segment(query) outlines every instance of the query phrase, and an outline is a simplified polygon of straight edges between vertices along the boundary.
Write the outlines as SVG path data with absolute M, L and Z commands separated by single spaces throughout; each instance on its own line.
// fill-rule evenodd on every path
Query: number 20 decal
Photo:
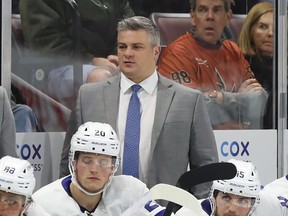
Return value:
M 105 136 L 105 132 L 104 131 L 96 130 L 95 133 L 96 136 L 100 136 L 104 137 Z

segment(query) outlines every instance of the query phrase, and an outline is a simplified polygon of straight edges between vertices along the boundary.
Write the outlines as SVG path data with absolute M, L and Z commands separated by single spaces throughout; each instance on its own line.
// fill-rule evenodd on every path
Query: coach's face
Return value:
M 135 83 L 139 83 L 149 77 L 154 71 L 156 67 L 156 63 L 160 52 L 160 46 L 152 46 L 151 40 L 149 36 L 146 31 L 141 29 L 142 30 L 131 31 L 133 30 L 121 31 L 118 34 L 118 43 L 117 48 L 118 52 L 119 66 L 124 75 Z

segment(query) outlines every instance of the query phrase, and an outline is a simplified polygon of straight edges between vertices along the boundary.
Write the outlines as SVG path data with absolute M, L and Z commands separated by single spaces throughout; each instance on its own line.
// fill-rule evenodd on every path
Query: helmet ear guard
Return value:
M 227 162 L 233 163 L 237 169 L 237 173 L 235 177 L 231 179 L 219 180 L 215 180 L 212 185 L 210 193 L 210 198 L 214 211 L 215 209 L 214 202 L 217 195 L 217 191 L 219 191 L 245 197 L 255 198 L 255 202 L 250 211 L 248 215 L 251 215 L 256 208 L 260 201 L 259 195 L 260 191 L 261 185 L 256 168 L 251 162 L 242 161 L 233 159 L 231 159 Z
M 31 196 L 35 187 L 35 179 L 33 171 L 33 167 L 28 161 L 17 158 L 16 158 L 9 156 L 5 156 L 0 159 L 0 189 L 4 191 L 21 195 L 25 196 L 26 198 Z

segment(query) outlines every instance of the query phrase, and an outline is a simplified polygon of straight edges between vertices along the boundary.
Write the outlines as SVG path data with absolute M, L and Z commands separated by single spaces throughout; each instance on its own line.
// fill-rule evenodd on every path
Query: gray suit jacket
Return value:
M 16 152 L 16 133 L 14 117 L 10 105 L 10 99 L 9 99 L 5 90 L 1 85 L 0 88 L 0 124 L 0 158 L 6 155 L 11 155 L 9 156 L 17 157 Z
M 188 163 L 191 169 L 209 163 L 218 162 L 218 155 L 214 136 L 205 105 L 202 95 L 198 90 L 194 90 L 167 79 L 159 74 L 158 89 L 155 116 L 153 128 L 151 144 L 151 152 L 149 160 L 149 173 L 148 182 L 145 182 L 149 188 L 159 183 L 165 183 L 175 185 L 178 179 L 187 169 Z M 61 162 L 61 168 L 60 175 L 65 176 L 68 172 L 68 155 L 71 137 L 77 130 L 78 126 L 87 121 L 95 121 L 109 123 L 112 127 L 116 129 L 118 115 L 120 84 L 120 76 L 116 76 L 102 82 L 83 85 L 80 89 L 75 110 L 71 115 L 64 143 Z M 205 193 L 209 190 L 208 186 Z

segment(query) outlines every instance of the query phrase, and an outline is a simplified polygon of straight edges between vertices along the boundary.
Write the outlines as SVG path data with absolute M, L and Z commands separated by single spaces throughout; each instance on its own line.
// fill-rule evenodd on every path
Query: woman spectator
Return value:
M 263 129 L 273 129 L 273 117 L 272 108 L 273 102 L 272 98 L 273 76 L 273 4 L 266 2 L 261 2 L 252 7 L 248 14 L 241 31 L 239 36 L 238 43 L 239 46 L 242 50 L 247 60 L 250 64 L 250 66 L 255 75 L 256 78 L 269 94 L 266 111 L 263 121 Z

